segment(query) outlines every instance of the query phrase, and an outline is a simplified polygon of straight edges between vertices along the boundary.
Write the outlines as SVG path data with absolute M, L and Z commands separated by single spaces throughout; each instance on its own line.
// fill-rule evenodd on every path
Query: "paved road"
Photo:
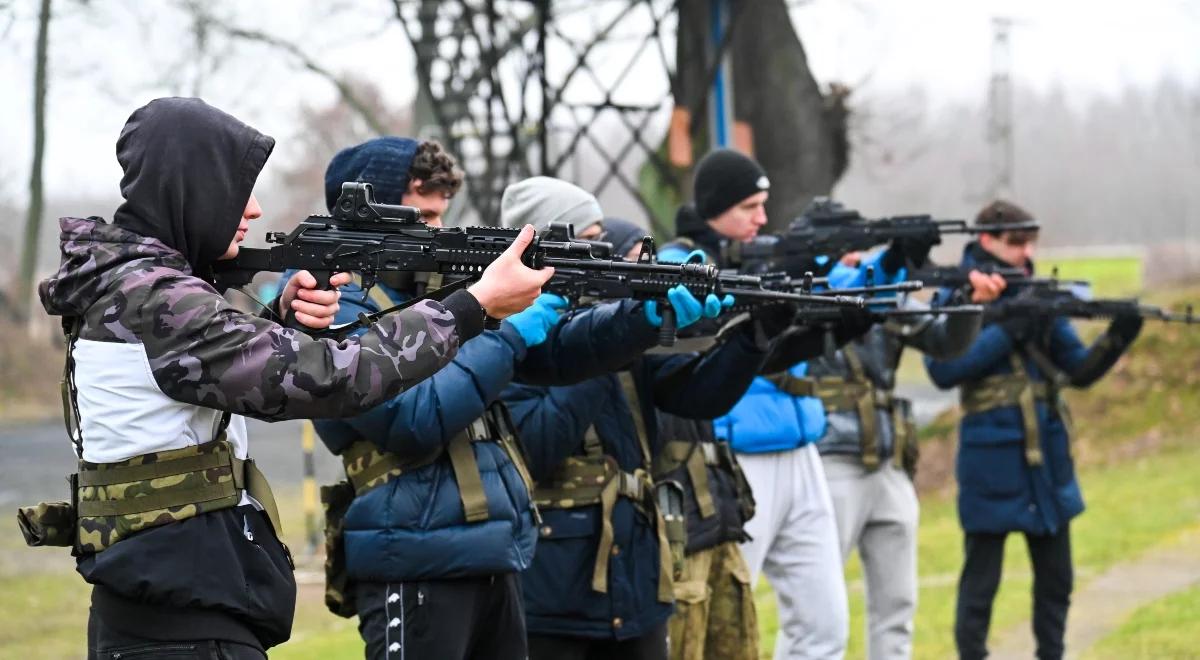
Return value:
M 74 456 L 62 425 L 60 421 L 17 425 L 0 424 L 0 453 L 3 457 L 3 471 L 0 477 L 0 512 L 14 506 L 46 500 L 66 499 L 67 495 L 65 476 L 74 471 Z M 302 477 L 301 423 L 297 421 L 283 422 L 272 424 L 251 420 L 248 427 L 252 453 L 273 485 L 298 485 Z M 339 479 L 340 463 L 317 442 L 315 454 L 318 483 L 330 483 Z

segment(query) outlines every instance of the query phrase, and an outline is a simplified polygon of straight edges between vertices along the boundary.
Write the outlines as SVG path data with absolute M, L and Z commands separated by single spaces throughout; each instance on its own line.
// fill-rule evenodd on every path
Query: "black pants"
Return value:
M 155 640 L 122 633 L 104 625 L 94 612 L 89 616 L 88 633 L 88 660 L 147 660 L 161 658 L 184 660 L 264 660 L 268 657 L 256 646 L 221 640 L 201 640 L 169 641 Z
M 529 660 L 664 660 L 668 657 L 667 628 L 665 624 L 660 628 L 642 637 L 619 641 L 537 635 L 529 635 Z
M 1064 633 L 1073 584 L 1073 572 L 1069 528 L 1065 526 L 1056 534 L 1043 536 L 1024 534 L 1034 574 L 1032 627 L 1037 643 L 1037 657 L 1043 660 L 1062 658 L 1064 651 Z M 994 598 L 999 585 L 1007 534 L 968 533 L 965 538 L 965 561 L 959 584 L 955 628 L 955 639 L 960 658 L 971 660 L 987 657 L 986 643 Z
M 373 660 L 417 660 L 428 658 L 463 660 L 472 658 L 506 660 L 524 660 L 527 654 L 525 621 L 520 580 L 515 573 L 487 577 L 395 583 L 357 583 L 354 587 L 355 601 L 359 616 L 359 631 L 366 644 L 366 658 Z

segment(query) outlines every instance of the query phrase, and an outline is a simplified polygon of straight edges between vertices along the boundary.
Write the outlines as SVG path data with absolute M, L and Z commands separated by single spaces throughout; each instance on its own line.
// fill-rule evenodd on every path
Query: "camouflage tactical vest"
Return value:
M 786 372 L 765 377 L 777 387 L 791 396 L 820 398 L 826 412 L 856 412 L 859 422 L 861 445 L 860 459 L 869 470 L 880 466 L 876 409 L 882 410 L 891 416 L 894 440 L 892 459 L 895 466 L 913 474 L 917 459 L 917 440 L 915 422 L 911 413 L 911 405 L 908 400 L 893 396 L 893 391 L 876 386 L 866 373 L 862 360 L 852 347 L 848 346 L 841 351 L 851 374 L 844 376 L 796 377 Z
M 75 555 L 100 552 L 138 531 L 187 519 L 204 513 L 237 506 L 246 491 L 263 507 L 277 534 L 281 534 L 278 511 L 267 481 L 251 459 L 238 459 L 224 434 L 231 415 L 224 413 L 213 441 L 178 449 L 148 453 L 115 463 L 92 463 L 80 459 L 78 473 L 70 475 L 71 501 L 44 503 L 18 510 L 18 523 L 29 546 L 71 546 Z M 82 456 L 83 448 L 74 377 L 73 349 L 78 336 L 78 319 L 63 319 L 67 348 L 62 387 L 64 421 L 78 456 Z
M 495 442 L 503 449 L 518 471 L 528 491 L 533 493 L 533 485 L 524 462 L 508 409 L 503 403 L 498 402 L 491 405 L 480 418 L 474 421 L 444 447 L 439 447 L 425 456 L 408 458 L 380 449 L 377 444 L 367 441 L 358 441 L 342 452 L 341 456 L 347 479 L 334 484 L 320 487 L 320 495 L 325 514 L 326 571 L 326 589 L 325 602 L 331 613 L 348 618 L 357 615 L 353 600 L 349 598 L 350 584 L 345 567 L 344 524 L 345 514 L 355 499 L 405 474 L 432 464 L 444 455 L 448 456 L 458 487 L 465 519 L 469 524 L 488 520 L 488 504 L 473 445 L 478 442 Z M 541 526 L 535 501 L 533 511 L 535 521 Z
M 615 458 L 603 453 L 602 442 L 593 428 L 588 428 L 584 438 L 584 455 L 568 457 L 550 478 L 536 484 L 533 494 L 536 504 L 542 509 L 567 509 L 600 504 L 601 508 L 601 531 L 592 578 L 592 589 L 599 593 L 608 593 L 608 566 L 614 542 L 612 512 L 618 497 L 625 497 L 654 524 L 658 536 L 660 567 L 656 598 L 663 603 L 673 602 L 673 576 L 681 573 L 684 562 L 683 548 L 686 542 L 686 529 L 682 511 L 682 490 L 678 483 L 669 482 L 656 486 L 649 472 L 651 461 L 648 437 L 640 403 L 631 374 L 626 370 L 618 374 L 632 415 L 642 456 L 642 465 L 631 473 L 621 470 Z
M 1043 366 L 1052 382 L 1035 382 L 1031 380 L 1018 350 L 1010 353 L 1011 373 L 991 375 L 980 380 L 963 384 L 960 391 L 960 404 L 965 414 L 979 413 L 1006 407 L 1017 406 L 1020 410 L 1025 440 L 1025 457 L 1028 465 L 1037 466 L 1043 462 L 1035 401 L 1041 400 L 1055 409 L 1066 426 L 1070 427 L 1070 413 L 1056 383 L 1063 375 L 1049 364 Z M 1037 351 L 1033 346 L 1025 346 L 1022 350 Z

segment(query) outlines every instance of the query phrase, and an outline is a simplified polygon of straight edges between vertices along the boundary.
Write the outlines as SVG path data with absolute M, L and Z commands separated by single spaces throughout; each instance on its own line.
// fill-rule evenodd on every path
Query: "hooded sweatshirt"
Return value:
M 125 199 L 111 225 L 98 218 L 62 218 L 60 270 L 38 287 L 47 313 L 81 320 L 73 352 L 83 460 L 108 464 L 137 456 L 213 441 L 223 412 L 235 413 L 226 434 L 239 458 L 248 456 L 244 414 L 268 420 L 352 415 L 370 408 L 437 371 L 452 359 L 461 342 L 482 330 L 483 312 L 470 294 L 440 303 L 426 301 L 382 320 L 360 337 L 340 342 L 319 340 L 234 308 L 198 275 L 230 245 L 256 178 L 271 150 L 274 140 L 197 99 L 158 99 L 133 113 L 118 142 L 118 158 L 125 172 L 120 189 Z M 165 608 L 220 611 L 251 627 L 264 646 L 280 643 L 289 635 L 295 588 L 287 566 L 238 545 L 240 539 L 278 545 L 271 534 L 242 534 L 254 525 L 229 508 L 138 532 L 99 553 L 81 555 L 78 568 L 88 581 L 121 598 Z M 291 589 L 270 591 L 284 581 Z

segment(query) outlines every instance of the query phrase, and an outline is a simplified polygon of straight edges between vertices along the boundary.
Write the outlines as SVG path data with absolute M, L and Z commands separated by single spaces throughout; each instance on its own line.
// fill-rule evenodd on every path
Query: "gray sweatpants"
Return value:
M 862 562 L 867 592 L 867 630 L 869 659 L 875 660 L 911 657 L 913 626 L 917 597 L 916 537 L 918 520 L 918 502 L 914 487 L 907 474 L 890 463 L 874 471 L 868 471 L 856 455 L 822 455 L 829 489 L 835 511 L 839 540 L 843 561 L 857 548 Z
M 848 638 L 849 614 L 834 512 L 821 461 L 815 446 L 810 444 L 790 451 L 760 454 L 738 454 L 738 460 L 752 488 L 756 502 L 756 515 L 743 527 L 751 539 L 740 546 L 750 570 L 751 584 L 755 584 L 760 571 L 765 573 L 777 596 L 779 625 L 774 654 L 775 660 L 810 659 L 841 659 L 844 655 Z

